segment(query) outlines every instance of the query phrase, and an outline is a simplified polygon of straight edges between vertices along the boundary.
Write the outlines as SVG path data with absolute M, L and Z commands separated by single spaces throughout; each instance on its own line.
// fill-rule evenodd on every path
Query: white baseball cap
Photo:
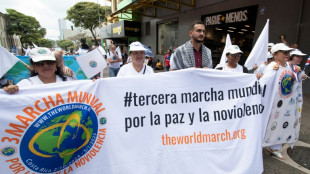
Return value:
M 270 48 L 274 46 L 276 44 L 272 43 L 268 43 L 268 47 Z
M 230 46 L 229 46 L 226 53 L 234 54 L 239 53 L 243 53 L 237 45 L 232 45 Z
M 31 58 L 33 62 L 48 61 L 56 61 L 56 59 L 53 52 L 48 49 L 49 48 L 41 47 L 36 47 L 38 48 L 34 48 L 29 52 L 30 60 Z
M 147 49 L 143 47 L 143 46 L 140 42 L 136 41 L 134 42 L 133 42 L 129 45 L 130 47 L 130 51 L 143 51 L 147 50 Z
M 290 52 L 290 56 L 294 55 L 303 56 L 308 55 L 303 53 L 299 50 L 298 49 L 294 49 L 294 50 Z
M 289 51 L 293 49 L 293 48 L 288 47 L 286 44 L 282 43 L 279 43 L 275 44 L 273 47 L 272 45 L 271 52 L 273 54 L 276 52 L 281 50 L 282 51 Z

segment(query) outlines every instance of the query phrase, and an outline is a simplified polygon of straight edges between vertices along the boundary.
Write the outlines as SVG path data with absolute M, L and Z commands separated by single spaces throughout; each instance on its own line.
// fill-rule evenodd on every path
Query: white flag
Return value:
M 244 66 L 248 68 L 248 70 L 252 70 L 255 64 L 260 65 L 264 62 L 267 61 L 268 53 L 268 47 L 269 29 L 269 19 L 268 19 L 264 28 L 261 34 L 258 39 L 253 48 L 244 65 Z
M 121 51 L 119 45 L 116 49 L 117 54 L 120 56 L 121 59 L 122 57 Z M 122 63 L 124 62 L 120 62 L 120 65 L 124 64 Z
M 95 49 L 90 52 L 89 52 L 77 57 L 76 58 L 77 61 L 87 78 L 90 78 L 102 71 L 107 65 L 106 61 L 103 56 L 99 50 L 100 49 Z
M 116 48 L 116 52 L 119 54 L 117 55 L 121 55 L 120 47 L 119 46 Z
M 39 47 L 36 45 L 32 42 L 32 43 L 34 47 L 35 48 Z
M 100 46 L 98 46 L 98 48 L 100 52 L 102 55 L 106 55 L 106 51 Z
M 226 62 L 226 58 L 227 60 L 226 54 L 228 47 L 230 47 L 232 45 L 231 41 L 230 36 L 228 33 L 226 39 L 225 47 L 222 54 L 220 62 L 220 65 L 224 65 Z
M 23 47 L 24 52 L 25 52 L 24 56 L 28 56 L 28 55 L 30 51 L 31 50 L 29 46 L 27 47 L 29 48 L 25 49 Z
M 19 59 L 13 55 L 4 48 L 0 46 L 0 78 L 9 70 L 19 61 Z

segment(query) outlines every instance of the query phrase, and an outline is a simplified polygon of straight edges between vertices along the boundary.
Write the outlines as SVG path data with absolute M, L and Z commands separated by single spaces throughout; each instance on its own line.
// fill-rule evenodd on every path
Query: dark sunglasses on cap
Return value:
M 280 50 L 276 52 L 281 52 L 283 54 L 289 54 L 291 52 L 289 51 Z
M 231 54 L 232 57 L 236 58 L 237 57 L 241 57 L 243 55 L 239 53 L 240 54 Z
M 34 65 L 39 66 L 44 66 L 44 64 L 51 65 L 55 64 L 57 62 L 55 61 L 42 61 L 38 62 L 34 62 Z

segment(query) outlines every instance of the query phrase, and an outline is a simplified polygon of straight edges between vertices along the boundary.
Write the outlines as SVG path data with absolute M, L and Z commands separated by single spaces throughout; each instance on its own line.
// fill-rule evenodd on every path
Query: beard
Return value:
M 202 43 L 204 41 L 204 37 L 203 36 L 200 36 L 196 37 L 192 37 L 193 40 L 198 43 Z

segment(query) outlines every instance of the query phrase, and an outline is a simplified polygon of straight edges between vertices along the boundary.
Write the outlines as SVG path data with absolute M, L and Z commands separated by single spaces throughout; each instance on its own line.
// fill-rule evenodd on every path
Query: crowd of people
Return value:
M 46 48 L 42 48 L 38 47 L 31 50 L 29 54 L 30 58 L 31 68 L 29 69 L 31 77 L 23 80 L 15 85 L 9 84 L 1 88 L 5 91 L 11 94 L 17 93 L 20 88 L 33 85 L 45 84 L 76 80 L 74 72 L 69 68 L 64 65 L 64 62 L 61 54 L 57 52 L 53 52 Z M 209 69 L 213 68 L 211 50 L 204 45 L 203 44 L 206 29 L 204 23 L 200 21 L 195 21 L 192 25 L 189 32 L 190 40 L 177 48 L 173 52 L 170 48 L 164 58 L 164 66 L 167 71 L 171 71 L 189 68 L 204 68 Z M 131 43 L 129 46 L 129 53 L 127 61 L 124 61 L 123 55 L 120 55 L 116 50 L 115 45 L 111 45 L 107 54 L 107 59 L 109 66 L 109 71 L 110 77 L 115 77 L 139 75 L 152 74 L 154 71 L 151 64 L 146 65 L 145 60 L 146 58 L 145 53 L 146 49 L 140 42 L 136 41 Z M 254 73 L 258 75 L 258 79 L 263 75 L 273 72 L 280 69 L 285 69 L 292 72 L 301 71 L 298 67 L 302 60 L 302 56 L 306 55 L 296 48 L 292 48 L 283 43 L 274 44 L 270 43 L 268 46 L 268 56 L 263 64 L 254 66 L 256 69 Z M 216 66 L 216 70 L 241 73 L 247 73 L 249 72 L 247 68 L 239 64 L 240 58 L 243 52 L 238 45 L 232 45 L 227 49 L 226 56 L 226 64 Z M 282 144 L 275 144 L 266 148 L 272 154 L 279 158 L 283 158 L 281 152 Z M 154 69 L 163 69 L 163 66 L 159 60 L 158 61 Z M 308 77 L 305 73 L 300 76 L 304 80 Z

